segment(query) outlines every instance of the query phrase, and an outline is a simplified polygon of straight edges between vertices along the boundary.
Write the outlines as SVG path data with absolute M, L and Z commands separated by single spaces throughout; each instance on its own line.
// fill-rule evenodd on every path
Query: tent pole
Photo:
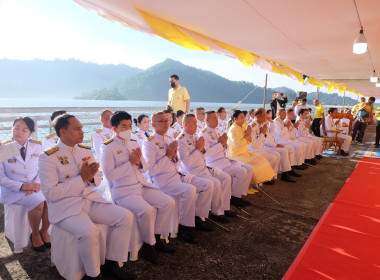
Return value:
M 265 109 L 266 101 L 267 88 L 267 84 L 268 74 L 266 74 L 265 81 L 264 95 L 263 104 L 264 109 Z
M 317 86 L 316 99 L 320 100 L 319 99 L 319 92 L 320 88 L 318 87 Z
M 346 91 L 344 92 L 343 101 L 343 111 L 345 108 L 345 101 Z

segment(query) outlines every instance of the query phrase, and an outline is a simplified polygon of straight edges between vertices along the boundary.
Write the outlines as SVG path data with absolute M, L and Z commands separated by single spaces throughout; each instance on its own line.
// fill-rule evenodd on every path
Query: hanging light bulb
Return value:
M 374 69 L 373 73 L 370 78 L 370 82 L 373 82 L 374 83 L 378 81 L 378 78 Z
M 367 41 L 364 35 L 364 32 L 362 27 L 359 34 L 359 36 L 354 40 L 353 49 L 353 53 L 356 54 L 362 54 L 366 52 L 367 50 Z

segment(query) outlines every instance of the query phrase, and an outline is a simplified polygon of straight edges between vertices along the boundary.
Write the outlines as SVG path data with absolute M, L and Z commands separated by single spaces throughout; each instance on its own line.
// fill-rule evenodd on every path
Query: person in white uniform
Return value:
M 202 107 L 197 107 L 196 110 L 195 114 L 197 123 L 196 134 L 200 134 L 198 133 L 206 126 L 205 117 L 205 109 Z
M 279 108 L 277 111 L 277 117 L 273 120 L 274 128 L 274 132 L 273 136 L 274 136 L 276 142 L 285 146 L 285 147 L 290 146 L 294 148 L 295 158 L 295 162 L 294 169 L 304 170 L 306 168 L 302 165 L 305 160 L 306 144 L 298 141 L 295 139 L 293 140 L 291 139 L 289 130 L 291 129 L 292 125 L 291 121 L 285 124 L 286 114 L 286 110 L 283 108 Z
M 46 150 L 53 146 L 58 142 L 59 138 L 56 134 L 55 132 L 52 133 L 44 137 L 42 147 L 43 150 Z M 54 126 L 53 123 L 54 119 L 59 116 L 67 113 L 65 110 L 56 110 L 51 114 L 50 119 L 52 126 Z
M 224 214 L 224 211 L 230 209 L 231 190 L 231 176 L 218 168 L 207 168 L 204 155 L 206 151 L 205 148 L 205 141 L 203 137 L 198 137 L 195 133 L 197 129 L 197 121 L 194 114 L 186 114 L 183 121 L 184 129 L 179 137 L 177 138 L 178 142 L 178 155 L 180 162 L 181 169 L 186 172 L 209 181 L 213 184 L 213 196 L 211 204 L 211 213 L 209 217 L 222 223 L 229 223 Z
M 102 122 L 102 127 L 91 134 L 91 138 L 92 146 L 94 149 L 98 158 L 100 157 L 100 146 L 105 142 L 111 138 L 113 134 L 113 132 L 111 128 L 111 124 L 110 120 L 112 115 L 112 111 L 108 109 L 105 109 L 101 111 L 100 118 L 101 124 Z
M 300 104 L 298 103 L 294 108 L 294 112 L 296 117 L 300 116 L 299 115 L 300 110 L 302 109 L 306 109 L 307 107 L 307 100 L 308 99 L 305 98 L 301 99 L 301 103 Z
M 327 136 L 330 137 L 334 137 L 337 135 L 337 137 L 343 139 L 342 149 L 341 154 L 343 156 L 348 156 L 349 154 L 349 147 L 351 143 L 352 139 L 352 137 L 348 135 L 345 135 L 341 133 L 336 134 L 333 131 L 340 131 L 338 127 L 338 125 L 340 121 L 340 119 L 334 122 L 333 118 L 336 118 L 337 110 L 337 108 L 329 108 L 328 112 L 328 116 L 325 119 L 325 127 L 326 131 L 331 131 L 333 132 L 327 132 Z
M 174 139 L 180 134 L 174 129 L 173 124 L 174 126 L 174 120 L 172 111 L 168 110 L 164 110 L 163 112 L 164 112 L 169 122 L 169 126 L 168 130 L 166 134 L 172 138 Z
M 263 145 L 267 136 L 268 128 L 266 117 L 266 112 L 264 108 L 258 108 L 255 112 L 255 119 L 251 122 L 252 132 L 252 141 L 248 147 L 248 151 L 262 156 L 266 158 L 271 165 L 276 175 L 278 172 L 279 165 L 280 163 L 281 157 L 279 153 L 274 151 L 265 150 Z M 266 184 L 273 184 L 275 180 L 270 180 L 272 181 L 266 182 Z
M 109 226 L 109 233 L 106 251 L 106 260 L 103 271 L 119 279 L 135 279 L 135 275 L 119 268 L 118 262 L 126 262 L 128 258 L 128 252 L 130 237 L 134 216 L 130 211 L 119 206 L 115 205 L 101 197 L 94 189 L 101 181 L 101 176 L 99 172 L 99 164 L 95 161 L 90 147 L 82 144 L 84 135 L 80 121 L 72 115 L 64 114 L 55 119 L 54 126 L 57 134 L 60 139 L 57 144 L 39 156 L 39 165 L 41 188 L 49 207 L 49 219 L 52 224 L 72 234 L 77 241 L 79 255 L 84 267 L 87 277 L 98 277 L 94 279 L 102 279 L 100 267 L 99 240 L 99 230 L 95 224 L 104 224 Z
M 227 133 L 228 124 L 227 117 L 227 113 L 225 108 L 223 107 L 219 107 L 217 111 L 218 121 L 218 130 L 222 133 Z
M 10 204 L 21 205 L 27 208 L 29 222 L 32 232 L 30 236 L 32 246 L 35 251 L 44 251 L 51 246 L 50 237 L 47 231 L 50 225 L 48 218 L 48 208 L 43 194 L 40 188 L 40 183 L 38 165 L 38 158 L 42 151 L 42 143 L 38 141 L 29 138 L 35 130 L 35 123 L 31 118 L 25 117 L 14 119 L 12 130 L 12 140 L 4 143 L 16 142 L 21 154 L 0 163 L 0 184 L 1 188 L 0 197 L 0 202 L 4 204 Z M 41 230 L 39 229 L 42 221 Z
M 290 108 L 289 107 L 286 114 L 285 125 L 289 125 L 289 131 L 290 137 L 292 140 L 296 140 L 305 144 L 306 145 L 305 156 L 305 163 L 310 165 L 314 165 L 316 164 L 315 153 L 315 147 L 314 142 L 306 138 L 301 138 L 297 137 L 298 129 L 300 125 L 300 120 L 295 121 L 293 125 L 292 121 L 294 117 L 294 110 Z
M 152 119 L 152 125 L 155 131 L 143 144 L 142 150 L 144 158 L 148 165 L 149 174 L 153 184 L 158 187 L 165 193 L 175 198 L 179 197 L 180 201 L 179 210 L 179 228 L 178 235 L 185 241 L 191 243 L 195 243 L 195 237 L 193 236 L 191 228 L 195 226 L 209 230 L 200 217 L 208 217 L 213 191 L 213 184 L 202 178 L 198 178 L 193 175 L 179 172 L 178 167 L 179 162 L 177 155 L 178 142 L 166 135 L 169 125 L 168 120 L 163 112 L 158 112 L 153 114 Z
M 218 117 L 215 111 L 208 111 L 206 114 L 206 127 L 200 132 L 199 136 L 205 138 L 205 145 L 204 147 L 206 151 L 204 155 L 205 160 L 208 167 L 221 169 L 224 172 L 230 175 L 232 180 L 231 191 L 231 204 L 238 207 L 242 207 L 252 204 L 247 200 L 243 199 L 242 196 L 247 194 L 251 179 L 253 174 L 253 170 L 252 166 L 246 163 L 228 159 L 226 155 L 227 143 L 227 133 L 222 134 L 218 129 Z M 233 212 L 229 210 L 225 210 L 224 212 L 227 217 L 233 217 L 235 216 Z
M 185 115 L 185 114 L 182 110 L 178 110 L 176 114 L 176 119 L 177 121 L 171 126 L 175 131 L 175 135 L 179 135 L 183 129 L 183 118 Z
M 129 210 L 135 214 L 139 226 L 141 239 L 144 243 L 141 251 L 144 258 L 151 262 L 156 263 L 157 257 L 155 249 L 165 252 L 174 252 L 174 248 L 166 243 L 165 239 L 161 239 L 160 236 L 167 237 L 169 233 L 171 218 L 175 203 L 174 199 L 165 194 L 145 180 L 142 174 L 147 171 L 148 167 L 144 159 L 140 148 L 136 140 L 130 138 L 132 130 L 132 119 L 131 115 L 124 111 L 117 111 L 111 118 L 112 129 L 115 135 L 110 139 L 101 145 L 100 163 L 104 174 L 110 184 L 112 197 L 116 204 Z
M 139 115 L 137 119 L 133 119 L 133 120 L 135 124 L 139 129 L 138 130 L 133 132 L 131 136 L 131 138 L 137 141 L 140 147 L 142 147 L 142 143 L 149 137 L 153 134 L 152 133 L 149 129 L 150 127 L 150 123 L 148 115 L 142 114 L 140 115 Z

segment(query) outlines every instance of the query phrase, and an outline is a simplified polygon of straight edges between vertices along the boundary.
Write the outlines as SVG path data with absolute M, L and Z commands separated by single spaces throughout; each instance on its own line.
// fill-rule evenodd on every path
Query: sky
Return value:
M 89 11 L 82 7 L 72 0 L 0 0 L 0 58 L 23 60 L 40 59 L 48 60 L 61 59 L 74 59 L 101 64 L 125 64 L 144 69 L 170 58 L 191 66 L 211 71 L 230 80 L 253 82 L 255 85 L 264 86 L 266 72 L 256 67 L 246 67 L 238 60 L 210 52 L 197 51 L 184 48 L 156 36 L 151 36 L 128 28 L 117 22 L 112 22 L 97 15 L 96 11 Z M 268 73 L 268 87 L 276 87 L 285 86 L 298 91 L 316 92 L 316 87 L 308 85 L 304 86 L 288 77 L 273 73 Z

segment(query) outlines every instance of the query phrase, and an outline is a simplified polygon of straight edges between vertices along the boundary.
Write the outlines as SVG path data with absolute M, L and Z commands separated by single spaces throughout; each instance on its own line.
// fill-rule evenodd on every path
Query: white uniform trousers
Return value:
M 243 196 L 241 195 L 246 195 L 248 190 L 253 173 L 253 169 L 251 165 L 243 162 L 235 161 L 231 161 L 231 166 L 224 168 L 223 171 L 224 172 L 230 175 L 232 180 L 231 189 L 231 195 L 235 197 L 241 198 Z
M 200 175 L 200 177 L 213 181 L 214 189 L 211 204 L 211 210 L 212 214 L 217 215 L 224 215 L 224 210 L 230 210 L 231 188 L 231 176 L 224 172 L 214 172 L 210 170 L 211 175 L 207 173 Z
M 207 218 L 209 214 L 209 211 L 211 207 L 211 204 L 213 196 L 214 189 L 214 185 L 213 181 L 203 178 L 194 176 L 190 181 L 190 183 L 196 187 L 197 196 L 195 204 L 195 216 L 203 217 Z M 194 222 L 195 224 L 195 219 Z
M 128 252 L 130 237 L 134 216 L 131 212 L 123 208 L 113 204 L 108 204 L 95 202 L 85 199 L 82 207 L 81 214 L 68 217 L 56 224 L 56 226 L 74 235 L 78 243 L 78 250 L 80 258 L 84 266 L 86 274 L 91 277 L 95 277 L 100 274 L 100 264 L 101 266 L 99 251 L 99 230 L 95 223 L 108 225 L 110 230 L 108 238 L 108 242 L 106 252 L 106 259 L 125 263 L 128 259 Z
M 291 166 L 289 154 L 289 150 L 286 148 L 265 146 L 264 144 L 264 149 L 268 151 L 280 153 L 280 162 L 278 168 L 278 172 L 286 172 L 291 170 Z M 293 159 L 294 157 L 294 149 L 293 151 Z
M 115 200 L 116 204 L 129 210 L 136 216 L 141 238 L 143 242 L 152 245 L 156 244 L 155 234 L 167 236 L 169 235 L 170 224 L 173 210 L 175 206 L 175 202 L 174 199 L 160 191 L 160 190 L 148 187 L 142 187 L 142 191 L 141 195 L 137 194 L 131 194 Z
M 337 137 L 343 139 L 342 150 L 346 152 L 349 152 L 349 147 L 351 143 L 352 139 L 352 137 L 348 135 L 343 135 L 345 134 L 338 133 Z M 335 137 L 335 133 L 327 133 L 327 136 L 330 137 Z
M 296 140 L 301 142 L 305 144 L 306 144 L 305 157 L 305 159 L 310 159 L 314 158 L 316 154 L 315 153 L 315 145 L 314 141 L 313 141 L 307 137 L 298 137 L 300 138 L 296 138 Z
M 260 155 L 266 158 L 271 165 L 276 175 L 275 174 L 275 178 L 278 172 L 281 157 L 279 153 L 274 151 L 270 151 L 263 148 L 261 149 L 253 149 L 252 152 L 253 153 Z
M 293 147 L 295 156 L 295 161 L 294 165 L 301 165 L 304 163 L 306 154 L 306 148 L 307 148 L 305 143 L 295 140 L 291 140 L 289 141 L 284 143 L 280 143 L 286 147 L 290 147 L 289 146 Z
M 313 135 L 308 135 L 309 139 L 313 139 L 312 140 L 315 144 L 315 155 L 319 155 L 321 154 L 323 138 L 318 137 Z

